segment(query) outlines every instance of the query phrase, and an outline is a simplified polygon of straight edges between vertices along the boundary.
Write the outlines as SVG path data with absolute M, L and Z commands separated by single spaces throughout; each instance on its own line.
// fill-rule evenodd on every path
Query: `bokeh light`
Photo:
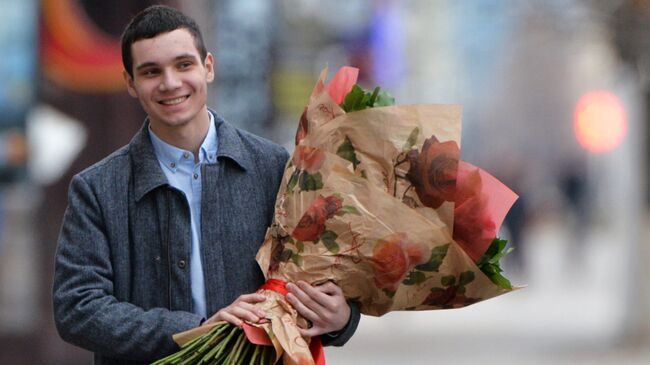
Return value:
M 579 143 L 584 148 L 590 152 L 597 153 L 601 153 L 611 151 L 617 148 L 623 141 L 627 132 L 627 122 L 625 112 L 620 99 L 612 93 L 607 91 L 600 90 L 590 92 L 585 94 L 581 97 L 576 105 L 574 119 L 574 130 Z

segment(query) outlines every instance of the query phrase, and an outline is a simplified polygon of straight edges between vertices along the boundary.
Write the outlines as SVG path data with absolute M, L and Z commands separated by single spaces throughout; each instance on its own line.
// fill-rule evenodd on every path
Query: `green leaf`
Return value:
M 356 109 L 361 105 L 362 100 L 365 95 L 365 93 L 362 88 L 355 84 L 351 90 L 346 96 L 343 103 L 342 107 L 345 112 L 349 112 L 360 109 Z
M 293 190 L 298 182 L 301 171 L 296 169 L 291 176 L 288 182 L 287 187 L 287 191 L 290 193 L 294 192 L 293 191 Z
M 376 101 L 379 94 L 380 89 L 381 88 L 377 86 L 373 91 L 373 92 L 369 100 L 368 104 L 373 106 Z
M 434 287 L 429 291 L 434 294 L 439 294 L 445 292 L 447 291 L 445 290 L 447 289 L 438 287 Z
M 302 266 L 303 262 L 303 257 L 296 253 L 294 253 L 291 257 L 292 262 L 296 265 L 300 267 Z
M 337 148 L 336 154 L 340 157 L 352 163 L 355 170 L 360 163 L 357 157 L 356 152 L 351 140 L 346 136 L 344 142 Z
M 418 140 L 418 136 L 420 133 L 420 129 L 419 127 L 415 127 L 411 132 L 406 140 L 406 143 L 404 143 L 404 147 L 402 147 L 402 151 L 405 152 L 409 152 L 413 147 L 417 141 Z
M 304 250 L 304 243 L 301 241 L 297 241 L 296 244 L 297 250 L 298 248 L 298 253 L 302 253 Z
M 512 290 L 512 285 L 510 281 L 502 275 L 500 274 L 497 274 L 490 276 L 491 281 L 500 287 L 504 289 Z
M 498 239 L 500 238 L 495 238 L 479 261 L 478 265 L 486 263 L 496 256 L 500 254 L 506 246 L 507 242 L 506 240 Z
M 322 176 L 319 172 L 312 174 L 310 174 L 305 171 L 299 176 L 299 186 L 302 191 L 312 191 L 321 189 L 323 187 Z
M 322 188 L 323 187 L 322 176 L 320 173 L 321 172 L 318 172 L 314 174 L 310 174 L 310 176 L 313 182 L 313 183 L 309 185 L 313 187 L 313 190 L 318 190 Z
M 338 253 L 340 249 L 338 244 L 335 240 L 339 237 L 338 236 L 335 232 L 329 230 L 325 230 L 322 235 L 321 233 L 320 239 L 328 250 L 329 251 L 336 254 Z
M 496 237 L 479 261 L 477 265 L 486 276 L 488 276 L 493 283 L 504 289 L 512 290 L 511 282 L 501 274 L 503 271 L 500 265 L 499 261 L 513 250 L 512 248 L 506 249 L 507 244 L 507 240 L 503 240 Z
M 431 258 L 425 263 L 414 267 L 418 270 L 432 272 L 437 272 L 444 259 L 446 256 L 449 247 L 449 243 L 445 245 L 437 246 L 432 251 Z
M 333 231 L 330 230 L 326 230 L 321 234 L 320 239 L 321 240 L 336 240 L 338 237 L 338 235 Z
M 284 249 L 280 255 L 279 260 L 281 262 L 287 262 L 293 255 L 293 251 L 289 249 Z
M 417 127 L 413 129 L 413 130 L 410 134 L 405 143 L 402 150 L 404 152 L 409 152 L 413 147 L 416 144 L 419 133 L 419 127 Z
M 410 271 L 408 275 L 403 281 L 404 286 L 405 285 L 416 285 L 421 283 L 425 281 L 426 277 L 424 273 L 420 271 Z
M 380 87 L 376 87 L 372 92 L 367 91 L 355 84 L 351 90 L 346 96 L 342 105 L 342 107 L 346 113 L 374 107 L 378 107 L 395 105 L 395 98 L 385 91 L 380 91 Z
M 489 264 L 485 264 L 487 265 L 482 265 L 481 268 L 482 272 L 489 276 L 493 275 L 498 274 L 501 272 L 499 267 L 495 265 Z
M 361 214 L 356 207 L 350 205 L 346 205 L 341 208 L 340 213 L 344 214 L 348 214 L 361 215 Z
M 498 264 L 500 260 L 514 250 L 512 249 L 514 248 L 508 248 L 508 249 L 502 252 L 497 253 L 497 254 L 488 260 L 489 263 L 494 264 Z
M 441 279 L 441 283 L 444 287 L 448 287 L 454 285 L 456 281 L 456 279 L 454 275 L 450 275 L 446 276 L 443 276 Z
M 390 106 L 395 105 L 395 98 L 389 93 L 385 91 L 382 91 L 378 96 L 373 106 L 374 107 L 379 107 Z
M 464 286 L 470 283 L 475 279 L 475 275 L 474 272 L 470 271 L 465 271 L 460 274 L 459 283 L 459 285 Z
M 358 106 L 357 105 L 357 110 L 362 110 L 367 108 L 371 106 L 370 102 L 371 94 L 367 92 L 365 92 Z
M 464 295 L 466 291 L 466 288 L 463 286 L 459 286 L 456 290 L 456 294 L 459 295 Z
M 305 171 L 301 171 L 299 178 L 298 184 L 300 189 L 303 190 L 307 190 L 309 182 L 307 181 L 310 177 L 308 173 Z
M 390 291 L 387 289 L 383 289 L 383 291 L 389 298 L 393 298 L 396 292 L 394 291 Z

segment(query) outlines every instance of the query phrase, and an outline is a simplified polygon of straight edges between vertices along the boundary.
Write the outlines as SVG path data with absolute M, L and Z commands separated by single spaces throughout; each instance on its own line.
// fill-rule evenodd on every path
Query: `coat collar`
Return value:
M 209 110 L 214 116 L 215 124 L 217 129 L 218 141 L 217 156 L 218 160 L 229 160 L 235 163 L 240 168 L 245 171 L 252 169 L 253 164 L 252 163 L 250 153 L 242 139 L 241 132 L 214 112 L 215 111 Z
M 135 200 L 138 201 L 146 194 L 158 187 L 168 185 L 167 179 L 163 172 L 157 159 L 154 150 L 148 131 L 149 125 L 148 119 L 146 119 L 143 125 L 133 138 L 129 144 L 134 168 L 133 172 L 135 187 Z M 236 128 L 217 115 L 214 111 L 210 110 L 214 117 L 214 122 L 217 129 L 218 140 L 217 161 L 223 161 L 228 160 L 234 162 L 234 164 L 244 171 L 251 169 L 252 164 L 246 150 L 240 135 Z

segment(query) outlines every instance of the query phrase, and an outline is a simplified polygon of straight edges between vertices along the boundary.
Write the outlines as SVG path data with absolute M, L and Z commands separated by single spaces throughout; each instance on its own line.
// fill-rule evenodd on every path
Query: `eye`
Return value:
M 182 70 L 190 68 L 192 66 L 192 62 L 188 61 L 184 61 L 180 63 L 179 62 L 178 68 Z
M 151 69 L 146 69 L 142 70 L 141 75 L 145 77 L 152 77 L 156 76 L 161 73 L 160 72 L 159 70 L 154 68 L 149 68 Z

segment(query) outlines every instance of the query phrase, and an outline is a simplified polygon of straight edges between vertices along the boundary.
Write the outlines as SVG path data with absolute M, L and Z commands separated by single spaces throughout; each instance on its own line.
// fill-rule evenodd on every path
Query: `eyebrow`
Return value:
M 185 53 L 177 56 L 174 59 L 175 63 L 177 61 L 183 60 L 190 59 L 194 61 L 198 61 L 196 55 L 189 53 Z M 153 67 L 158 66 L 158 64 L 154 62 L 146 62 L 139 65 L 134 69 L 138 70 L 149 67 Z

